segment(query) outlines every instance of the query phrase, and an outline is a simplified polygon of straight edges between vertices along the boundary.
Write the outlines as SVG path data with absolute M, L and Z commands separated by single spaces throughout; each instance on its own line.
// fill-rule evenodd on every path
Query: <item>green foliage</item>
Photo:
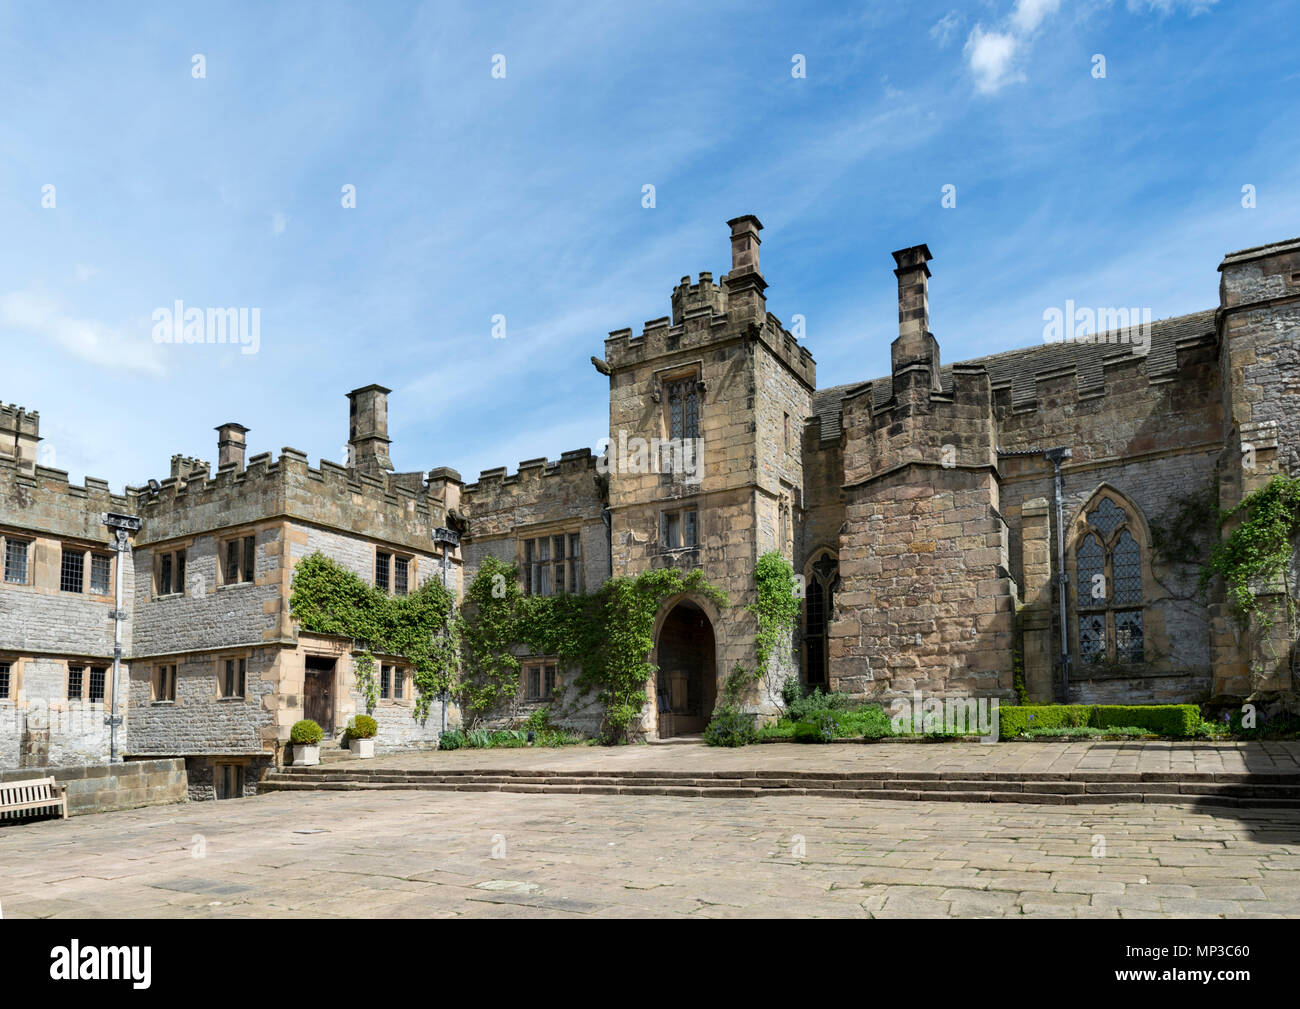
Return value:
M 358 714 L 354 717 L 347 730 L 347 734 L 350 739 L 373 739 L 378 733 L 378 723 L 373 717 Z
M 732 706 L 720 706 L 715 711 L 703 734 L 705 743 L 710 746 L 741 747 L 755 740 L 754 717 Z
M 483 561 L 476 576 L 466 591 L 462 611 L 463 620 L 462 641 L 463 661 L 458 689 L 463 711 L 470 717 L 486 712 L 518 691 L 520 663 L 510 650 L 517 642 L 517 626 L 521 599 L 516 568 L 488 555 Z
M 838 713 L 824 709 L 811 715 L 805 720 L 796 722 L 792 738 L 795 742 L 806 743 L 830 743 L 840 736 L 841 730 Z
M 790 675 L 782 685 L 782 703 L 787 710 L 804 696 L 804 689 L 798 675 Z
M 999 735 L 1003 738 L 1013 738 L 1022 734 L 1041 735 L 1043 730 L 1070 729 L 1089 726 L 1109 732 L 1118 729 L 1136 729 L 1172 738 L 1189 738 L 1195 735 L 1201 721 L 1200 711 L 1197 705 L 1025 705 L 999 708 Z
M 1025 733 L 1032 729 L 1086 726 L 1090 721 L 1092 706 L 1086 705 L 1023 705 L 1010 707 L 1001 706 L 999 710 L 999 735 L 1003 738 L 1011 738 Z
M 1172 738 L 1190 738 L 1194 735 L 1201 722 L 1200 710 L 1198 705 L 1151 705 L 1137 706 L 1099 705 L 1094 708 L 1089 724 L 1104 729 L 1116 727 L 1134 727 Z
M 372 652 L 406 658 L 412 665 L 417 696 L 412 715 L 423 722 L 433 697 L 451 688 L 456 679 L 460 651 L 459 638 L 460 622 L 455 611 L 455 600 L 440 580 L 431 579 L 406 596 L 390 596 L 318 552 L 300 560 L 295 569 L 290 602 L 292 616 L 308 631 L 351 638 L 365 644 L 362 657 Z
M 524 597 L 518 591 L 516 569 L 487 558 L 468 590 L 463 633 L 465 657 L 462 693 L 467 711 L 484 712 L 517 691 L 520 665 L 510 650 L 522 645 L 535 654 L 556 656 L 562 665 L 577 665 L 580 671 L 575 685 L 583 692 L 595 691 L 605 710 L 603 736 L 608 743 L 623 740 L 646 704 L 645 684 L 656 671 L 647 659 L 653 647 L 653 621 L 666 598 L 691 592 L 726 607 L 726 594 L 708 583 L 700 570 L 685 573 L 671 568 L 645 572 L 636 578 L 622 577 L 608 580 L 595 593 Z
M 795 591 L 794 570 L 779 552 L 772 551 L 760 556 L 754 570 L 758 600 L 747 608 L 756 615 L 758 627 L 755 638 L 757 667 L 759 671 L 766 671 L 770 659 L 779 647 L 789 647 L 798 616 L 800 603 Z
M 1227 599 L 1243 627 L 1253 619 L 1266 636 L 1273 617 L 1258 603 L 1257 588 L 1267 593 L 1282 592 L 1286 597 L 1286 615 L 1294 637 L 1296 613 L 1286 576 L 1292 558 L 1294 541 L 1300 533 L 1300 479 L 1277 474 L 1263 487 L 1246 496 L 1238 507 L 1222 516 L 1223 524 L 1239 517 L 1239 522 L 1228 536 L 1213 547 L 1210 559 L 1201 572 L 1200 585 L 1203 591 L 1216 575 L 1223 578 Z
M 1110 737 L 1149 738 L 1155 735 L 1151 730 L 1139 727 L 1116 727 L 1102 728 L 1091 726 L 1079 726 L 1075 727 L 1041 728 L 1030 729 L 1027 734 L 1031 738 L 1099 738 Z
M 375 665 L 373 656 L 369 650 L 364 650 L 355 658 L 355 668 L 358 691 L 362 694 L 365 703 L 367 714 L 372 714 L 376 706 L 379 694 L 379 687 L 378 680 L 375 674 Z
M 465 744 L 465 735 L 461 730 L 453 729 L 440 734 L 437 747 L 441 750 L 454 750 L 462 748 Z
M 809 721 L 815 714 L 831 711 L 847 711 L 856 706 L 848 695 L 836 692 L 823 693 L 819 688 L 815 688 L 812 692 L 788 703 L 785 716 L 794 721 Z
M 1019 643 L 1013 653 L 1013 687 L 1020 705 L 1027 705 L 1029 700 L 1027 687 L 1024 674 L 1023 655 Z
M 299 745 L 316 745 L 320 743 L 323 737 L 323 731 L 321 726 L 313 720 L 299 720 L 292 725 L 290 732 L 290 742 Z

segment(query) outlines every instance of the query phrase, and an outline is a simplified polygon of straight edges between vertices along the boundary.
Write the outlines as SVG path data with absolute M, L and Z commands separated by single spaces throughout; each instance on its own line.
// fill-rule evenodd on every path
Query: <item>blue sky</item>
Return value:
M 822 387 L 884 374 L 897 324 L 891 250 L 926 241 L 932 251 L 931 323 L 947 362 L 1040 342 L 1048 306 L 1150 306 L 1156 319 L 1214 306 L 1223 253 L 1300 234 L 1300 27 L 1292 2 L 1019 0 L 962 4 L 691 3 L 241 4 L 0 4 L 0 400 L 40 410 L 46 463 L 120 486 L 165 476 L 173 452 L 215 460 L 215 425 L 232 420 L 248 425 L 251 454 L 290 446 L 339 462 L 347 433 L 346 391 L 374 381 L 389 386 L 394 463 L 401 471 L 451 465 L 472 481 L 480 470 L 595 444 L 607 431 L 607 381 L 590 366 L 608 332 L 668 314 L 670 291 L 682 275 L 729 268 L 726 219 L 749 212 L 761 217 L 769 310 L 787 323 L 801 313 Z M 153 340 L 153 311 L 179 300 L 192 307 L 258 307 L 262 324 L 257 354 L 219 345 L 160 345 Z M 492 316 L 506 316 L 506 338 L 492 339 Z M 342 186 L 356 186 L 356 208 L 341 207 Z M 956 186 L 957 207 L 941 207 L 943 186 Z M 1256 208 L 1242 207 L 1242 185 L 1255 186 Z M 643 185 L 656 186 L 655 208 L 642 208 Z M 791 76 L 795 53 L 806 58 L 806 78 Z M 1094 53 L 1105 57 L 1105 79 L 1092 77 Z M 492 77 L 494 55 L 505 56 L 505 78 Z

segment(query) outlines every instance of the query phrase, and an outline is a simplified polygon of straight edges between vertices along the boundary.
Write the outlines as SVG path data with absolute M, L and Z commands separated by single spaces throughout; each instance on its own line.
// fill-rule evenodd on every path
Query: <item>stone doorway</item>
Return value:
M 700 733 L 709 722 L 716 700 L 716 657 L 715 637 L 711 623 L 702 608 L 684 599 L 670 611 L 660 628 L 657 643 L 657 663 L 659 671 L 656 677 L 655 703 L 659 738 Z
M 336 660 L 326 657 L 308 655 L 305 660 L 304 705 L 304 718 L 317 722 L 321 727 L 327 740 L 334 733 L 334 687 Z

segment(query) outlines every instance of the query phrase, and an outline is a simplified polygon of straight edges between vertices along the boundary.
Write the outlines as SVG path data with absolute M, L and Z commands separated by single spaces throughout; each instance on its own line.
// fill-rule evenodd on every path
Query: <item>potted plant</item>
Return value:
M 321 726 L 314 721 L 304 719 L 293 724 L 290 733 L 290 740 L 294 747 L 293 766 L 310 766 L 320 763 L 320 743 L 324 733 Z
M 355 716 L 352 722 L 347 729 L 347 733 L 349 748 L 354 755 L 360 758 L 373 758 L 375 749 L 375 738 L 378 727 L 377 722 L 372 716 L 359 714 Z

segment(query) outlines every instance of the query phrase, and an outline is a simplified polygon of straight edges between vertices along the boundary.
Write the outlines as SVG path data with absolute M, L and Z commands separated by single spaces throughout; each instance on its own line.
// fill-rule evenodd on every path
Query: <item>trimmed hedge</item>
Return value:
M 1160 735 L 1176 738 L 1190 738 L 1195 734 L 1200 722 L 1200 711 L 1197 705 L 1023 705 L 999 708 L 999 737 L 1013 738 L 1031 729 L 1049 729 L 1091 726 L 1097 728 L 1143 728 Z
M 1115 727 L 1133 727 L 1144 728 L 1161 735 L 1179 738 L 1187 738 L 1194 735 L 1200 723 L 1200 710 L 1198 705 L 1163 705 L 1129 706 L 1107 705 L 1095 707 L 1092 724 L 1100 728 Z

